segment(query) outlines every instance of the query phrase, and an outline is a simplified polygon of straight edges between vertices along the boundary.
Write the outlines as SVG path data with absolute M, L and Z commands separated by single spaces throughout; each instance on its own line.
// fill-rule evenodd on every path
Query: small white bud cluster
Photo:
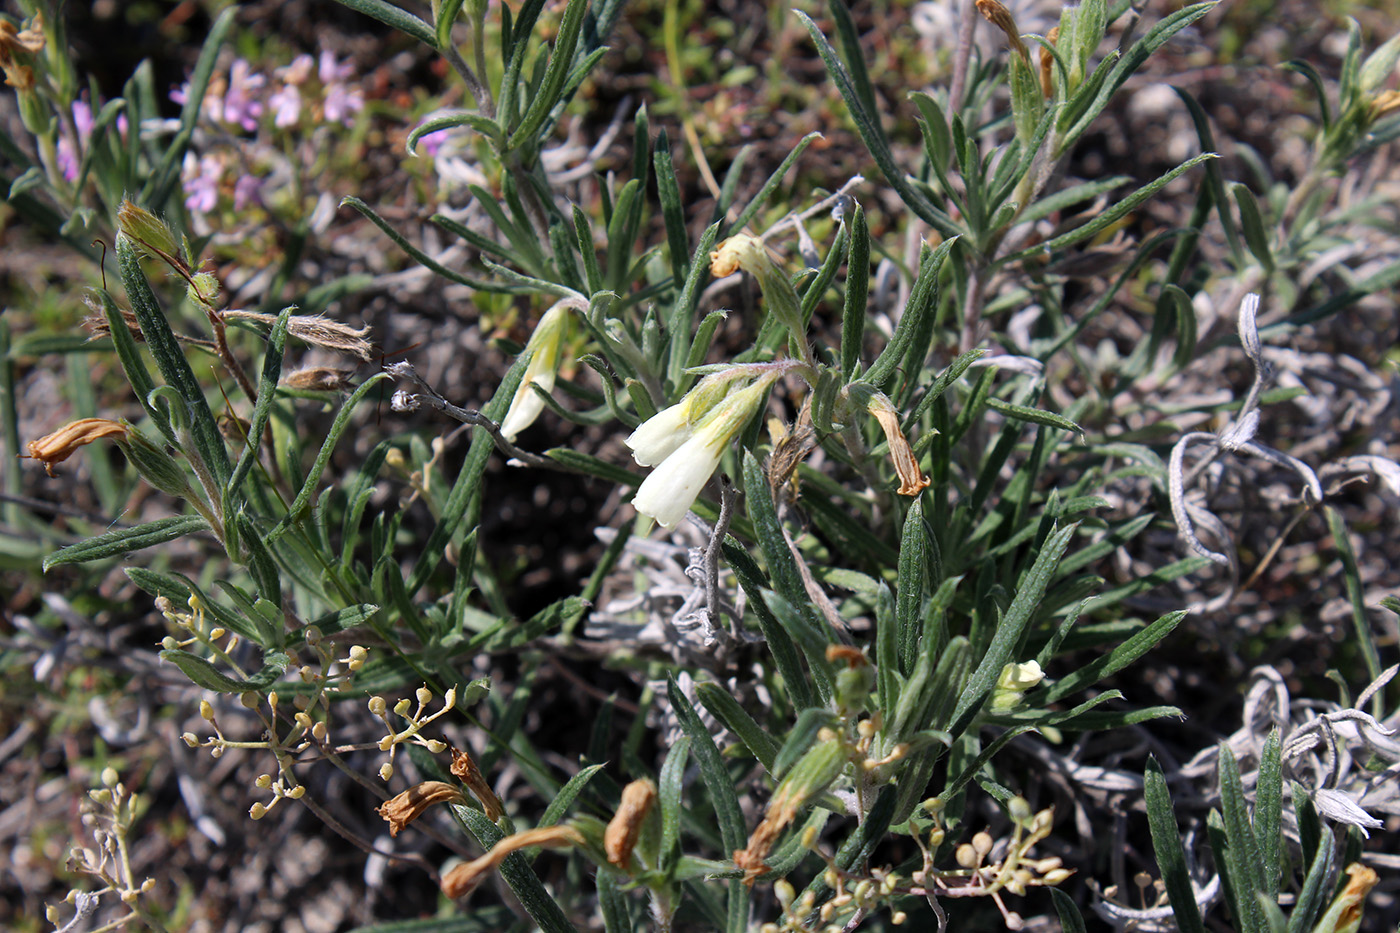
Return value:
M 440 754 L 448 749 L 447 743 L 438 739 L 428 739 L 421 735 L 422 729 L 454 708 L 457 696 L 455 687 L 449 688 L 444 697 L 442 709 L 430 715 L 424 715 L 434 699 L 432 691 L 425 685 L 414 691 L 418 707 L 413 710 L 413 701 L 405 697 L 396 702 L 391 710 L 394 715 L 408 720 L 408 725 L 400 731 L 391 719 L 388 703 L 382 696 L 372 696 L 368 703 L 369 711 L 383 721 L 388 731 L 377 743 L 378 749 L 389 753 L 389 760 L 383 763 L 379 771 L 380 778 L 387 782 L 394 774 L 393 762 L 398 746 L 409 741 L 423 747 L 433 754 Z

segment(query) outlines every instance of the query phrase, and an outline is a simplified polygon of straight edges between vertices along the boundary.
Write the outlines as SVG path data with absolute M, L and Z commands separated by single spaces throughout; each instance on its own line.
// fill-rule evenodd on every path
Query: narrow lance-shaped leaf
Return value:
M 77 563 L 108 558 L 168 542 L 188 534 L 209 529 L 207 523 L 199 516 L 178 516 L 161 519 L 129 528 L 121 529 L 76 543 L 49 555 L 43 562 L 44 572 L 56 565 Z
M 1177 828 L 1171 799 L 1164 774 L 1155 759 L 1150 759 L 1145 774 L 1145 801 L 1154 850 L 1161 876 L 1178 926 L 1182 933 L 1203 933 L 1202 921 L 1187 868 L 1181 840 Z
M 140 266 L 138 247 L 127 235 L 119 233 L 117 237 L 117 250 L 122 279 L 133 311 L 162 377 L 184 402 L 190 419 L 190 429 L 197 455 L 201 457 L 217 482 L 227 484 L 231 471 L 223 440 L 203 392 L 164 314 L 161 310 Z
M 1026 628 L 1040 601 L 1060 559 L 1078 527 L 1076 523 L 1054 531 L 1046 540 L 1034 564 L 1024 578 L 1015 598 L 997 627 L 987 651 L 971 676 L 954 712 L 952 725 L 948 731 L 955 737 L 960 736 L 967 728 L 990 694 L 1004 666 L 1014 660 L 1013 655 L 1020 645 Z

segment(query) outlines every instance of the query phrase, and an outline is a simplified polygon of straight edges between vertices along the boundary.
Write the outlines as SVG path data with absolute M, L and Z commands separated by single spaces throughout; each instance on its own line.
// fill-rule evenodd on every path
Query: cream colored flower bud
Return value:
M 199 739 L 194 733 L 186 731 L 182 734 L 181 738 L 188 747 L 195 748 L 199 746 Z
M 267 814 L 268 809 L 262 802 L 256 802 L 250 807 L 249 814 L 250 818 L 255 821 L 260 820 Z
M 407 698 L 402 698 L 394 705 L 393 710 L 397 715 L 406 717 L 412 706 L 412 702 Z
M 421 686 L 415 692 L 415 696 L 419 704 L 425 707 L 431 703 L 433 695 L 430 689 L 425 686 Z
M 392 764 L 386 761 L 379 769 L 378 774 L 381 779 L 382 780 L 387 782 L 394 774 L 394 768 Z
M 248 709 L 257 709 L 261 703 L 261 698 L 257 692 L 253 691 L 246 691 L 240 695 L 240 702 L 242 706 Z
M 383 697 L 377 695 L 371 697 L 368 703 L 369 710 L 374 716 L 382 717 L 386 715 L 387 711 L 387 704 Z

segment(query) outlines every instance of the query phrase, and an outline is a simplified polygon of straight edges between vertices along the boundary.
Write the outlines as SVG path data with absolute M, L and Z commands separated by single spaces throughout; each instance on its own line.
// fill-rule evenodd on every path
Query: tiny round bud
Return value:
M 440 740 L 431 739 L 426 741 L 426 747 L 432 754 L 439 754 L 446 750 L 446 743 Z
M 260 705 L 261 699 L 256 691 L 246 691 L 240 697 L 241 704 L 246 708 L 251 709 L 255 709 Z
M 794 886 L 785 878 L 775 882 L 774 887 L 774 892 L 777 899 L 784 909 L 788 908 L 795 898 L 796 894 Z
M 269 810 L 262 802 L 256 802 L 250 807 L 249 814 L 250 818 L 256 821 L 262 819 Z
M 201 700 L 199 708 L 201 717 L 207 721 L 213 722 L 214 718 L 214 710 L 212 704 L 207 700 Z
M 327 727 L 325 722 L 317 720 L 311 728 L 311 732 L 314 739 L 319 742 L 325 741 L 327 734 Z
M 1053 886 L 1058 885 L 1069 878 L 1073 873 L 1071 870 L 1063 868 L 1056 868 L 1046 873 L 1042 879 L 1044 884 Z
M 955 859 L 958 865 L 965 869 L 972 869 L 977 865 L 978 861 L 977 853 L 971 844 L 963 843 L 957 847 L 955 854 Z
M 101 780 L 104 785 L 109 788 L 115 787 L 119 780 L 118 772 L 113 767 L 105 767 L 101 774 Z
M 908 918 L 907 914 L 903 911 L 896 911 L 891 917 L 891 923 L 896 926 L 904 924 Z
M 298 672 L 300 678 L 303 683 L 313 683 L 316 677 L 316 670 L 309 665 L 303 665 Z
M 210 632 L 208 637 L 212 640 L 217 640 L 222 638 L 227 634 L 226 629 L 219 627 L 215 627 Z
M 421 686 L 415 692 L 415 696 L 419 704 L 426 707 L 432 701 L 433 695 L 430 689 L 425 686 Z
M 128 906 L 135 904 L 138 898 L 138 891 L 129 889 L 121 891 L 119 896 L 121 901 Z
M 1028 802 L 1023 797 L 1017 796 L 1012 798 L 1008 806 L 1008 811 L 1011 818 L 1016 823 L 1021 824 L 1026 822 L 1032 818 L 1032 811 Z
M 382 717 L 386 714 L 387 704 L 383 697 L 379 696 L 372 696 L 369 701 L 368 706 L 371 713 L 377 716 Z
M 194 733 L 186 731 L 182 734 L 181 738 L 188 747 L 195 748 L 199 746 L 199 739 Z
M 300 711 L 295 714 L 294 719 L 295 723 L 300 727 L 304 729 L 310 729 L 312 725 L 311 717 L 305 712 Z
M 379 776 L 382 780 L 387 782 L 393 775 L 394 771 L 393 765 L 390 762 L 385 762 L 378 771 Z
M 154 878 L 146 878 L 142 883 L 139 890 L 143 893 L 148 893 L 155 888 L 156 883 Z
M 444 697 L 444 709 L 449 710 L 455 708 L 457 690 L 455 686 L 449 688 Z
M 179 646 L 179 641 L 172 636 L 165 636 L 161 642 L 162 648 L 165 650 L 176 650 Z
M 285 796 L 290 799 L 297 800 L 304 796 L 305 792 L 305 785 L 298 785 L 286 791 Z
M 827 886 L 832 888 L 836 888 L 839 882 L 839 876 L 837 872 L 834 868 L 828 868 L 823 875 L 823 879 Z
M 979 858 L 985 858 L 992 850 L 994 842 L 990 834 L 984 831 L 976 833 L 972 839 L 972 845 Z
M 268 789 L 272 784 L 272 778 L 270 774 L 264 773 L 259 775 L 258 775 L 255 781 L 255 786 L 264 790 Z
M 388 751 L 395 745 L 395 737 L 392 735 L 387 735 L 380 739 L 378 745 L 378 749 L 381 751 Z
M 1017 931 L 1021 930 L 1024 925 L 1024 920 L 1017 912 L 1010 912 L 1004 916 L 1004 924 L 1008 930 Z
M 940 797 L 933 797 L 925 800 L 921 805 L 926 812 L 931 815 L 935 815 L 941 812 L 946 806 L 946 801 Z
M 45 914 L 48 921 L 56 926 L 60 926 L 60 920 L 61 914 L 56 905 L 46 905 Z
M 936 827 L 930 831 L 929 838 L 929 848 L 936 849 L 942 845 L 946 837 L 946 832 L 941 828 Z
M 304 631 L 305 644 L 313 648 L 317 647 L 321 643 L 323 636 L 322 632 L 317 625 L 308 625 Z
M 216 745 L 211 748 L 211 758 L 218 759 L 222 757 L 224 752 L 224 747 L 220 745 Z
M 407 716 L 412 704 L 408 698 L 402 698 L 393 707 L 394 712 L 400 716 Z
M 112 795 L 110 790 L 104 789 L 95 789 L 88 792 L 90 799 L 99 804 L 105 806 L 110 804 Z
M 280 701 L 279 696 L 275 691 L 268 693 L 267 700 L 272 711 L 275 713 L 278 707 Z
M 801 843 L 803 848 L 810 849 L 814 847 L 816 843 L 818 834 L 815 826 L 810 826 L 805 829 L 801 838 Z
M 837 906 L 834 902 L 829 901 L 822 906 L 820 913 L 820 917 L 823 922 L 829 922 L 835 914 Z

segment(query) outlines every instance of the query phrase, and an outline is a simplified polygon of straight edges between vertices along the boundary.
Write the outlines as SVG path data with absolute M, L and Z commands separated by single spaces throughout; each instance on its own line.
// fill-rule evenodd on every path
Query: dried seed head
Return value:
M 466 801 L 460 789 L 444 782 L 428 781 L 414 786 L 385 802 L 376 811 L 386 821 L 390 823 L 391 836 L 396 836 L 399 831 L 421 815 L 429 807 L 438 803 L 461 803 Z
M 67 459 L 81 447 L 103 438 L 117 438 L 125 440 L 129 433 L 128 427 L 119 422 L 102 418 L 87 418 L 74 421 L 54 432 L 28 444 L 28 458 L 42 461 L 49 477 L 55 477 L 54 465 Z
M 607 826 L 604 837 L 604 849 L 609 862 L 619 869 L 626 870 L 645 821 L 655 801 L 657 794 L 656 786 L 651 780 L 644 778 L 632 782 L 624 788 L 619 808 Z

